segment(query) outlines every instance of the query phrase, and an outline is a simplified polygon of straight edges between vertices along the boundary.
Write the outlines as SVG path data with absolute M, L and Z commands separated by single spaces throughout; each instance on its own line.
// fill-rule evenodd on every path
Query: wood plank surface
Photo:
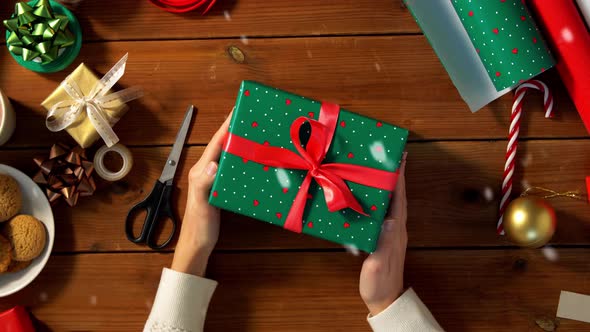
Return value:
M 437 58 L 423 36 L 347 37 L 272 39 L 253 40 L 246 45 L 237 40 L 217 40 L 95 43 L 85 45 L 79 59 L 103 74 L 126 52 L 130 53 L 127 71 L 121 82 L 122 86 L 142 85 L 147 95 L 131 104 L 131 109 L 115 127 L 123 143 L 129 145 L 172 144 L 187 104 L 194 104 L 199 108 L 195 128 L 188 139 L 191 144 L 206 144 L 234 104 L 241 79 L 252 79 L 312 98 L 340 103 L 343 108 L 411 129 L 411 140 L 506 138 L 512 97 L 507 95 L 475 114 L 471 114 L 458 94 Z M 17 130 L 8 147 L 43 146 L 67 135 L 63 133 L 51 133 L 45 127 L 45 111 L 39 105 L 75 66 L 61 73 L 41 76 L 16 65 L 4 49 L 0 54 L 0 86 L 13 102 L 17 112 Z M 543 117 L 541 96 L 535 93 L 526 101 L 521 137 L 586 137 L 587 133 L 555 72 L 550 70 L 543 77 L 556 92 L 556 119 L 548 120 Z M 245 63 L 236 63 L 227 52 L 229 46 L 237 46 L 245 55 Z
M 409 12 L 402 5 L 401 0 L 360 0 L 354 1 L 324 0 L 277 1 L 255 0 L 246 1 L 230 0 L 218 0 L 211 12 L 203 16 L 197 11 L 180 15 L 171 14 L 160 10 L 147 1 L 87 0 L 82 2 L 73 10 L 83 28 L 84 41 L 108 40 L 183 39 L 233 37 L 331 35 L 383 34 L 388 33 L 421 33 Z M 0 17 L 10 17 L 15 1 L 3 1 L 0 5 Z
M 559 249 L 557 262 L 548 261 L 540 250 L 436 251 L 410 251 L 407 256 L 405 281 L 415 289 L 446 331 L 541 331 L 536 324 L 537 320 L 554 321 L 560 290 L 565 290 L 586 294 L 590 294 L 590 263 L 587 258 L 587 251 L 582 249 Z M 225 253 L 214 254 L 209 265 L 209 277 L 220 282 L 209 309 L 205 331 L 370 331 L 365 320 L 367 312 L 358 294 L 358 278 L 362 259 L 343 252 L 307 252 L 285 253 L 259 252 L 255 254 Z M 39 278 L 25 290 L 0 302 L 0 309 L 18 303 L 29 306 L 36 317 L 51 331 L 139 331 L 147 318 L 154 297 L 162 267 L 170 264 L 171 254 L 86 254 L 80 255 L 54 256 Z M 558 331 L 590 331 L 590 325 L 561 318 Z
M 29 308 L 39 321 L 39 331 L 140 331 L 153 303 L 162 267 L 170 265 L 174 244 L 160 254 L 129 242 L 124 235 L 124 220 L 130 207 L 145 197 L 159 176 L 188 104 L 194 104 L 199 109 L 179 166 L 174 197 L 177 215 L 184 214 L 189 168 L 199 159 L 204 147 L 232 107 L 242 79 L 254 80 L 312 98 L 340 103 L 346 109 L 411 129 L 407 172 L 409 249 L 406 265 L 406 284 L 414 287 L 446 331 L 542 331 L 538 324 L 556 323 L 559 331 L 590 332 L 590 324 L 554 318 L 561 289 L 590 295 L 588 248 L 590 244 L 590 207 L 586 201 L 563 198 L 550 199 L 557 212 L 558 228 L 551 244 L 558 249 L 520 250 L 495 233 L 500 186 L 512 96 L 506 95 L 475 114 L 470 113 L 429 44 L 401 0 L 315 1 L 220 0 L 205 17 L 196 12 L 176 15 L 159 10 L 147 1 L 85 0 L 73 9 L 82 25 L 85 42 L 76 63 L 60 73 L 40 76 L 17 65 L 4 47 L 0 52 L 0 88 L 9 96 L 17 112 L 17 130 L 11 141 L 0 149 L 0 164 L 9 164 L 32 176 L 36 170 L 31 158 L 46 153 L 53 142 L 71 140 L 66 133 L 50 133 L 45 127 L 45 111 L 38 105 L 82 61 L 102 75 L 127 51 L 130 55 L 125 75 L 116 89 L 141 84 L 147 95 L 131 104 L 131 111 L 114 127 L 124 145 L 130 146 L 135 158 L 134 170 L 125 180 L 109 183 L 99 180 L 96 196 L 82 198 L 75 209 L 62 203 L 54 207 L 56 234 L 54 252 L 40 277 L 19 293 L 0 299 L 0 312 L 20 303 Z M 220 239 L 207 270 L 210 277 L 220 282 L 209 309 L 205 331 L 368 331 L 365 308 L 358 294 L 358 276 L 364 256 L 356 257 L 332 243 L 291 232 L 245 217 L 223 212 Z M 530 184 L 560 191 L 579 190 L 585 194 L 584 181 L 590 167 L 590 139 L 554 68 L 539 77 L 553 89 L 557 106 L 554 120 L 544 120 L 540 93 L 531 93 L 525 104 L 515 179 L 515 195 Z M 7 18 L 16 1 L 1 1 L 0 16 Z
M 448 142 L 412 143 L 408 145 L 408 187 L 410 247 L 470 247 L 511 245 L 502 237 L 495 236 L 495 229 L 505 146 L 505 141 L 492 142 Z M 113 184 L 99 181 L 99 192 L 93 197 L 80 199 L 79 205 L 73 209 L 62 203 L 54 208 L 57 227 L 56 252 L 83 251 L 146 250 L 127 241 L 123 232 L 123 222 L 129 208 L 148 193 L 159 176 L 170 147 L 132 148 L 136 163 L 128 178 Z M 584 179 L 590 167 L 590 156 L 582 152 L 590 150 L 590 140 L 553 140 L 549 141 L 526 141 L 519 146 L 518 165 L 515 180 L 515 191 L 520 192 L 523 186 L 540 186 L 559 191 L 579 190 L 585 194 Z M 338 248 L 337 245 L 307 236 L 295 234 L 255 220 L 227 213 L 223 215 L 222 231 L 218 249 Z M 555 198 L 550 201 L 558 213 L 558 229 L 552 243 L 563 245 L 581 245 L 590 243 L 590 206 L 584 201 L 565 198 Z M 183 214 L 186 198 L 188 169 L 200 158 L 203 147 L 186 148 L 176 179 L 178 187 L 175 197 L 179 217 Z M 36 173 L 32 158 L 44 150 L 0 151 L 0 162 L 15 166 L 31 175 Z M 110 211 L 107 218 L 99 211 Z

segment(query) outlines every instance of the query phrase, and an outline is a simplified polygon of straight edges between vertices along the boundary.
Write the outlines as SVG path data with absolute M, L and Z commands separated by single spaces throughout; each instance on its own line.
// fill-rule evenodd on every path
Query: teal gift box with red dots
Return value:
M 255 82 L 245 80 L 241 85 L 221 157 L 218 172 L 208 200 L 211 204 L 220 208 L 261 220 L 292 231 L 307 234 L 367 252 L 374 251 L 397 179 L 397 173 L 408 136 L 408 130 L 341 109 L 336 104 L 316 101 Z

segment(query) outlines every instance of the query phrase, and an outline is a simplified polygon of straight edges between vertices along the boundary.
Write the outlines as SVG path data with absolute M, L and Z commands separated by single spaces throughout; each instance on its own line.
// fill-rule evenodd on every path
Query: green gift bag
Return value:
M 218 172 L 209 199 L 211 204 L 220 208 L 261 220 L 296 232 L 300 232 L 348 246 L 353 246 L 365 252 L 371 252 L 375 250 L 382 223 L 388 208 L 408 134 L 407 130 L 341 109 L 335 104 L 323 103 L 250 81 L 244 81 L 241 86 L 220 161 Z

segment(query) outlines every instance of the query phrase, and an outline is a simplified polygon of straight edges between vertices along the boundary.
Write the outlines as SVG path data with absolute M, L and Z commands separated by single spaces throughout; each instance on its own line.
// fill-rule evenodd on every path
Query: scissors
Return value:
M 162 249 L 168 245 L 174 237 L 177 226 L 177 221 L 170 203 L 172 194 L 174 177 L 192 118 L 194 106 L 190 105 L 187 110 L 173 146 L 160 177 L 156 182 L 150 194 L 143 200 L 130 209 L 126 219 L 126 236 L 130 241 L 138 244 L 145 243 L 149 247 L 156 250 Z M 156 232 L 159 224 L 166 221 L 167 219 L 171 220 L 172 226 L 172 231 L 168 239 L 162 244 L 157 243 L 158 238 Z M 133 226 L 136 215 L 144 211 L 147 213 L 140 234 L 136 237 L 133 232 Z

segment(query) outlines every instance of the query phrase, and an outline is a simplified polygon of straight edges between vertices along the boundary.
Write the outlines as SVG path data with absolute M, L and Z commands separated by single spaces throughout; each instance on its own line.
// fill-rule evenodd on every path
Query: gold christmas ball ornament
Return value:
M 505 232 L 510 241 L 522 247 L 533 248 L 538 248 L 546 244 L 552 237 L 556 228 L 556 217 L 554 209 L 543 199 L 538 197 L 525 196 L 516 199 L 509 204 L 505 212 L 503 223 Z

